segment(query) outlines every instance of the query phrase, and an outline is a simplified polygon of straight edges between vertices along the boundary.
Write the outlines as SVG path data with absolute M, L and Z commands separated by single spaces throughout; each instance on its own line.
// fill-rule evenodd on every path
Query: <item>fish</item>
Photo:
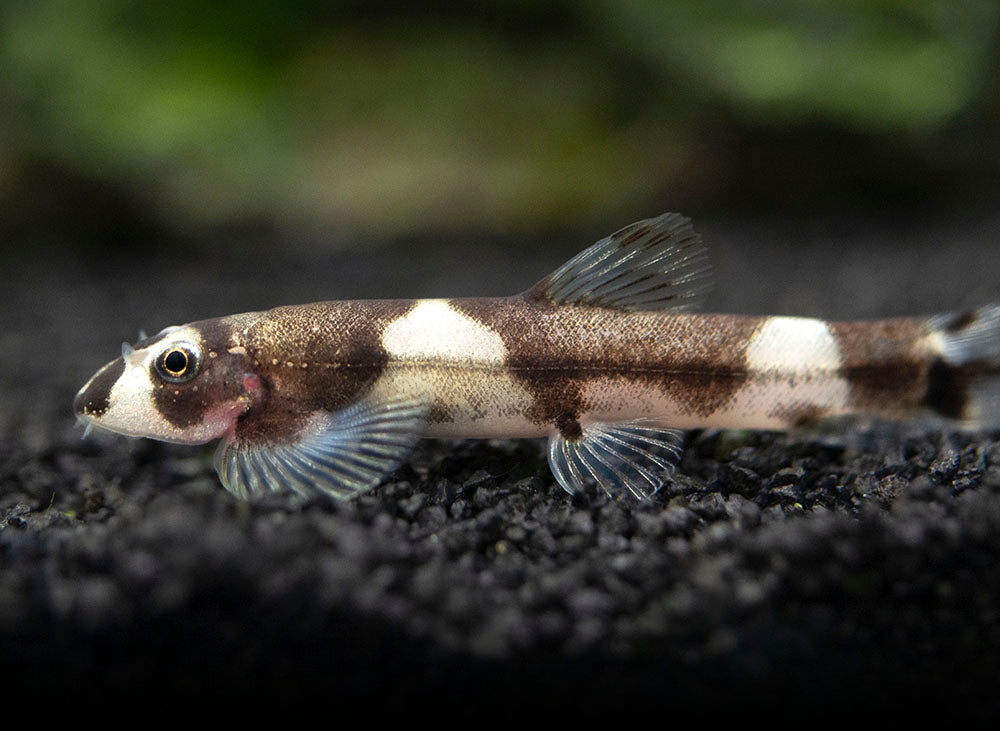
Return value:
M 200 444 L 220 439 L 213 463 L 224 488 L 241 498 L 273 490 L 348 499 L 372 489 L 403 464 L 420 438 L 547 438 L 547 461 L 557 484 L 569 494 L 598 488 L 617 499 L 647 500 L 674 478 L 687 429 L 789 430 L 847 414 L 901 420 L 930 417 L 963 429 L 1000 428 L 1000 304 L 932 316 L 844 322 L 802 317 L 699 313 L 713 280 L 707 250 L 687 217 L 669 213 L 632 224 L 597 242 L 522 293 L 507 297 L 328 301 L 233 315 L 171 327 L 122 347 L 121 355 L 98 371 L 77 393 L 72 407 L 80 420 L 100 430 L 184 444 Z

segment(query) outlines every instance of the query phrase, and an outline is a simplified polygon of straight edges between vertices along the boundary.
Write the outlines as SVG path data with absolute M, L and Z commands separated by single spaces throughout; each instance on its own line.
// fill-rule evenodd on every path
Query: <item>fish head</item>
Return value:
M 122 344 L 122 355 L 102 368 L 80 389 L 74 400 L 74 412 L 89 426 L 125 435 L 186 444 L 200 444 L 231 433 L 239 419 L 265 396 L 265 386 L 253 370 L 244 348 L 234 340 L 235 329 L 216 319 L 182 326 L 170 327 L 134 345 Z

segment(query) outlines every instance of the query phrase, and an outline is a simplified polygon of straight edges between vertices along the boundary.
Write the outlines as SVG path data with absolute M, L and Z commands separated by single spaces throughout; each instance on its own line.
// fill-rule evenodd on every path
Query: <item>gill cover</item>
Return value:
M 78 393 L 74 401 L 74 411 L 90 427 L 130 436 L 143 437 L 178 443 L 200 444 L 222 436 L 252 404 L 259 394 L 248 388 L 242 378 L 246 363 L 222 350 L 223 343 L 211 343 L 215 358 L 205 358 L 209 345 L 196 325 L 167 328 L 151 339 L 142 340 L 134 346 L 122 343 L 121 357 L 108 364 L 90 379 Z

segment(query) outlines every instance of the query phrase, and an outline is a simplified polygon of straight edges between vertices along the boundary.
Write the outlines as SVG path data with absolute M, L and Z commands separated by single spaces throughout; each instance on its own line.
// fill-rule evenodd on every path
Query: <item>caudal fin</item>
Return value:
M 928 322 L 931 331 L 929 339 L 940 356 L 931 367 L 925 404 L 941 415 L 956 420 L 972 428 L 1000 428 L 1000 303 L 994 303 L 977 309 L 935 316 Z

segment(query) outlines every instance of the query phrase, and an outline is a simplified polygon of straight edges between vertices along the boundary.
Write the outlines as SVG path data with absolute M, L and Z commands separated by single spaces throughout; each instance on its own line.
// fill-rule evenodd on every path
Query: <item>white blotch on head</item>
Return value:
M 145 437 L 180 443 L 202 443 L 219 436 L 219 424 L 205 422 L 181 429 L 168 422 L 156 408 L 154 394 L 161 384 L 153 373 L 152 363 L 164 350 L 181 341 L 200 343 L 200 335 L 195 328 L 177 326 L 165 329 L 161 334 L 167 335 L 149 347 L 135 350 L 125 358 L 125 369 L 110 391 L 108 408 L 101 416 L 93 418 L 95 425 L 103 429 L 130 436 Z
M 506 361 L 507 351 L 502 339 L 498 333 L 453 309 L 446 300 L 421 300 L 411 311 L 386 327 L 382 340 L 383 346 L 392 357 L 403 360 L 476 362 L 482 364 L 501 365 Z

